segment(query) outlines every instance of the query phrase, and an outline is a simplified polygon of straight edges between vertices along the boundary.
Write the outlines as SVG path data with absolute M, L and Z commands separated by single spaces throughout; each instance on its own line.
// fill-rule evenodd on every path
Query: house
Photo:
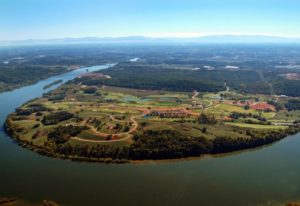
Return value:
M 191 115 L 184 110 L 182 109 L 171 110 L 167 109 L 165 110 L 153 110 L 148 113 L 147 116 L 156 116 L 164 118 L 176 118 L 187 117 Z

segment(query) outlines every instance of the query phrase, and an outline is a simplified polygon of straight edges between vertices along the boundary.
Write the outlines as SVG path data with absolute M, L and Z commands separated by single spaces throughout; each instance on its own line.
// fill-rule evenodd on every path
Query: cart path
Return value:
M 100 143 L 115 142 L 119 142 L 127 140 L 129 140 L 132 136 L 131 132 L 132 133 L 137 130 L 138 126 L 138 121 L 137 123 L 136 118 L 140 116 L 141 115 L 137 115 L 130 118 L 131 122 L 133 123 L 133 127 L 127 132 L 120 133 L 114 134 L 111 135 L 118 135 L 116 136 L 124 135 L 128 135 L 125 137 L 120 139 L 110 140 L 93 140 L 85 139 L 78 137 L 72 137 L 72 139 L 79 141 L 94 143 Z M 98 132 L 92 125 L 91 127 L 92 131 L 97 135 L 102 136 L 100 137 L 105 137 L 109 135 L 111 134 L 109 134 Z

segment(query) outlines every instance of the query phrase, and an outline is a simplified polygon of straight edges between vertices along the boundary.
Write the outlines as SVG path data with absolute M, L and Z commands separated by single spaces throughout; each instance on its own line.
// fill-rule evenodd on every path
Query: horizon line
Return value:
M 76 37 L 77 36 L 72 37 L 68 36 L 64 37 L 34 38 L 14 39 L 8 40 L 10 39 L 6 39 L 0 40 L 0 42 L 12 42 L 33 41 L 40 41 L 55 40 L 74 39 L 95 38 L 104 39 L 108 38 L 115 39 L 121 38 L 136 37 L 140 37 L 156 39 L 163 38 L 169 39 L 173 38 L 182 39 L 188 39 L 199 38 L 217 36 L 249 36 L 255 36 L 266 37 L 275 38 L 296 39 L 300 39 L 300 36 L 285 35 L 275 34 L 253 33 L 209 33 L 203 34 L 203 33 L 181 32 L 175 32 L 173 33 L 152 33 L 146 34 L 124 35 L 114 35 L 108 36 L 110 35 L 104 36 L 91 35 Z

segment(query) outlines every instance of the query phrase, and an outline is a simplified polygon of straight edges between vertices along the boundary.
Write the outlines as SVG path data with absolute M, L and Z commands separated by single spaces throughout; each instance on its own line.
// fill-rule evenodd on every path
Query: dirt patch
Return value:
M 265 111 L 268 110 L 272 111 L 276 111 L 274 106 L 269 104 L 265 102 L 258 102 L 256 103 L 250 104 L 250 108 L 257 110 Z

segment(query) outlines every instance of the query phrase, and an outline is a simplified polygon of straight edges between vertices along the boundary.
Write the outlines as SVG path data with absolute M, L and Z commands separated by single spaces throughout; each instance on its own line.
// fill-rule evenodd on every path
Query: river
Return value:
M 68 160 L 57 159 L 39 155 L 16 144 L 5 134 L 2 127 L 0 133 L 0 196 L 19 197 L 32 202 L 39 202 L 44 199 L 51 199 L 63 205 L 78 206 L 95 205 L 150 206 L 154 205 L 177 206 L 187 205 L 192 206 L 244 206 L 277 205 L 284 202 L 300 199 L 300 134 L 292 136 L 270 146 L 254 150 L 246 151 L 225 156 L 213 157 L 185 161 L 163 162 L 165 163 L 151 162 L 139 164 L 110 164 L 73 162 Z M 15 110 L 20 105 L 33 98 L 39 97 L 46 91 L 42 88 L 53 81 L 61 79 L 65 81 L 72 79 L 81 73 L 86 72 L 86 68 L 77 70 L 41 81 L 36 84 L 0 94 L 0 122 L 2 126 L 7 115 Z M 109 65 L 89 67 L 89 71 L 95 71 L 109 67 Z

